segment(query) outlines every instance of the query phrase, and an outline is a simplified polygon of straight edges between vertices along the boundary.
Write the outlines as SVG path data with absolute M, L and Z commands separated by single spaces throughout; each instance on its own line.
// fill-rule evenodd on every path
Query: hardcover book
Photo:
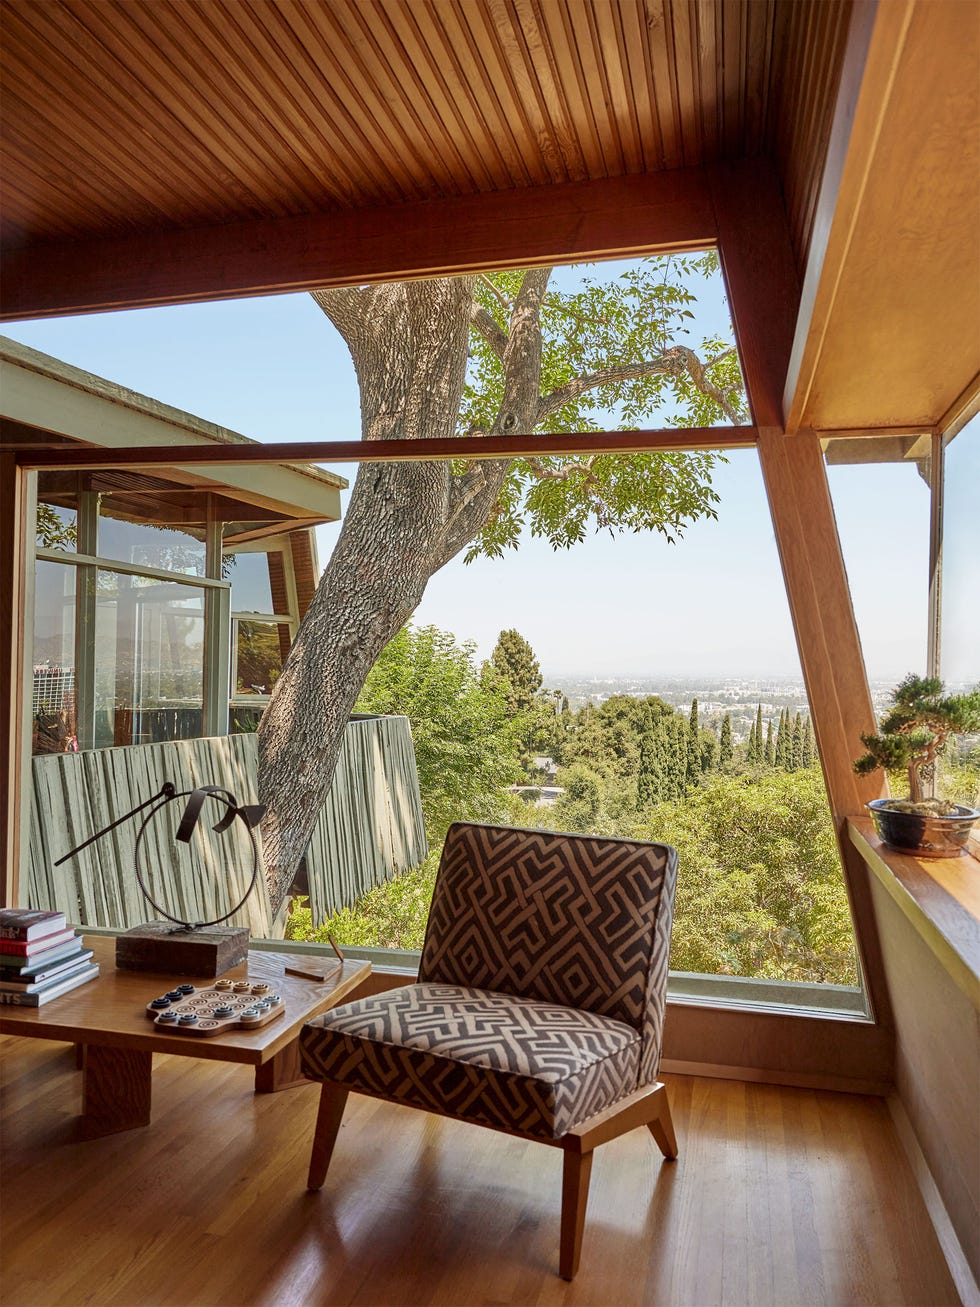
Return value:
M 0 938 L 0 953 L 18 956 L 29 957 L 70 940 L 75 937 L 75 931 L 73 927 L 54 934 L 48 935 L 31 940 L 16 940 L 8 938 Z
M 0 1006 L 14 1006 L 37 1007 L 68 992 L 97 977 L 100 969 L 98 964 L 90 964 L 82 971 L 48 985 L 35 992 L 12 991 L 0 990 Z
M 84 942 L 81 936 L 74 937 L 56 946 L 39 951 L 28 956 L 0 952 L 0 979 L 8 978 L 15 979 L 21 974 L 52 966 L 62 961 L 68 960 L 81 951 Z
M 93 950 L 83 950 L 57 965 L 44 970 L 13 976 L 0 972 L 0 992 L 32 992 L 81 970 L 93 958 Z
M 0 910 L 0 939 L 19 941 L 30 941 L 64 931 L 67 923 L 65 913 L 55 911 L 6 908 Z

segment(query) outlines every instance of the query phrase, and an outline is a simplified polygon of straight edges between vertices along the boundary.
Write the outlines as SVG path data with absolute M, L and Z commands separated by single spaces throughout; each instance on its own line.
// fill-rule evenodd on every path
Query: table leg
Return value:
M 83 1103 L 82 1134 L 89 1138 L 146 1126 L 150 1122 L 151 1099 L 152 1052 L 117 1048 L 88 1043 L 86 1050 L 83 1075 Z
M 283 1089 L 313 1083 L 302 1074 L 300 1059 L 298 1038 L 294 1040 L 268 1061 L 255 1069 L 255 1092 L 260 1093 L 276 1092 Z

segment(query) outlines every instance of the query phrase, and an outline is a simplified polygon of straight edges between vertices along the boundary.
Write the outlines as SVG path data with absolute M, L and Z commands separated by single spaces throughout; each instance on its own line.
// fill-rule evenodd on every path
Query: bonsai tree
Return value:
M 912 806 L 928 805 L 929 810 L 941 812 L 949 808 L 934 800 L 925 800 L 923 794 L 923 771 L 931 767 L 944 750 L 951 735 L 980 729 L 980 687 L 964 695 L 944 696 L 944 683 L 937 678 L 923 678 L 911 674 L 906 676 L 892 693 L 893 705 L 880 722 L 880 734 L 861 736 L 868 752 L 854 763 L 854 770 L 860 774 L 868 774 L 879 768 L 888 770 L 906 768 L 910 794 L 907 801 L 897 801 L 907 810 Z

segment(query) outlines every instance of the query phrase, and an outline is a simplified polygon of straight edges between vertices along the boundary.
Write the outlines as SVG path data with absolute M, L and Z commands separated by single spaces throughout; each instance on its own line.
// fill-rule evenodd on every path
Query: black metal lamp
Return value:
M 134 869 L 140 889 L 150 906 L 167 921 L 150 921 L 117 936 L 116 965 L 120 969 L 214 978 L 247 958 L 249 933 L 246 928 L 221 926 L 239 911 L 254 890 L 260 870 L 258 848 L 254 832 L 265 811 L 264 805 L 240 805 L 233 793 L 219 786 L 203 786 L 179 793 L 171 781 L 165 781 L 159 792 L 100 830 L 55 863 L 59 865 L 148 808 L 150 809 L 141 822 L 134 849 Z M 251 879 L 243 896 L 225 913 L 207 921 L 190 922 L 171 914 L 153 898 L 148 888 L 140 850 L 152 820 L 173 801 L 188 799 L 174 838 L 189 845 L 205 802 L 209 798 L 224 804 L 226 809 L 212 830 L 221 835 L 230 829 L 237 817 L 246 827 L 252 851 Z

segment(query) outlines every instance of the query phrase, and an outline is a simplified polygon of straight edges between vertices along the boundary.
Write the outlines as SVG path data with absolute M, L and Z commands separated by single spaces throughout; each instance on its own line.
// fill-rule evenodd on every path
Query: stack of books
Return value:
M 10 908 L 0 910 L 0 1005 L 39 1006 L 95 978 L 99 973 L 99 966 L 92 961 L 93 951 L 84 947 L 84 940 L 67 922 L 63 912 Z

